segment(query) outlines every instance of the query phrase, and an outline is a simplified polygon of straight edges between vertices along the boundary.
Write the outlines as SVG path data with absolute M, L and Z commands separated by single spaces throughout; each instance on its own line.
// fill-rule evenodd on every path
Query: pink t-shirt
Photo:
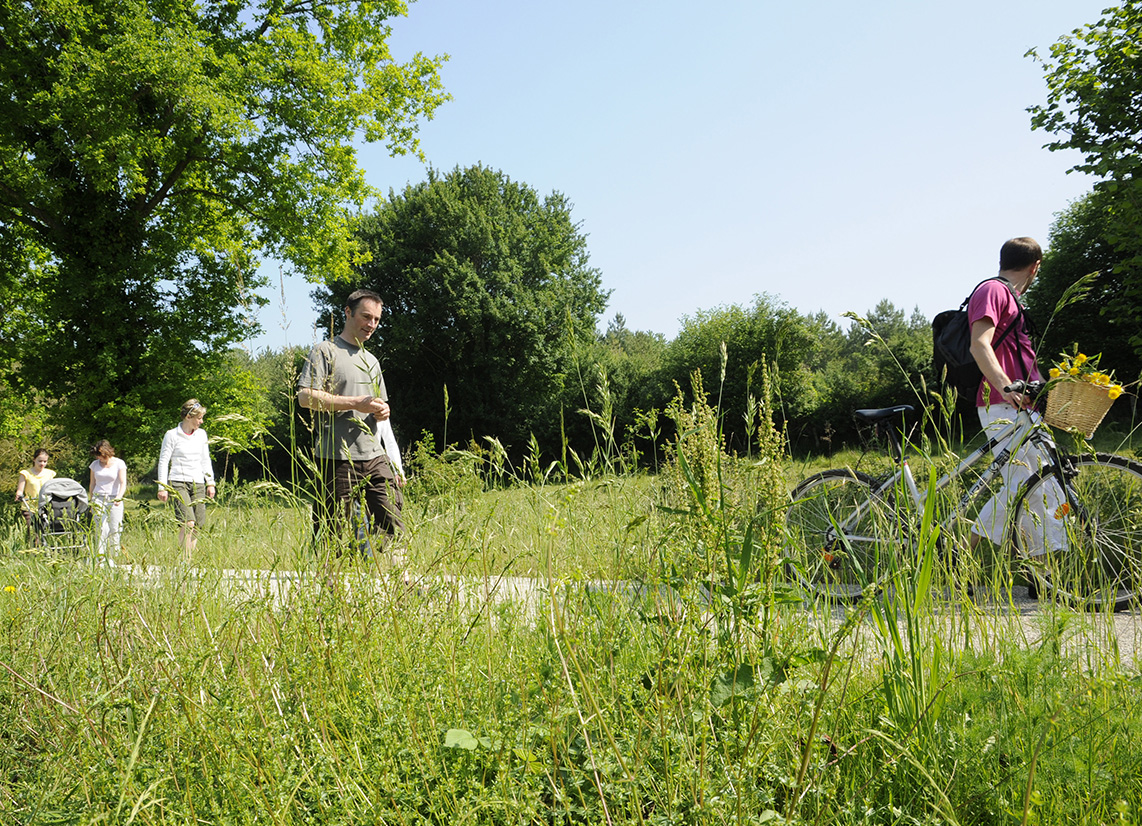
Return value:
M 993 279 L 985 282 L 976 289 L 968 303 L 968 316 L 970 324 L 986 318 L 995 325 L 993 344 L 998 362 L 1010 379 L 1041 380 L 1042 376 L 1037 365 L 1035 352 L 1022 320 L 1015 321 L 1020 309 L 1015 296 L 1005 282 Z M 990 403 L 1002 402 L 1001 388 L 993 388 L 985 377 L 977 394 L 977 406 L 982 407 L 986 405 L 985 394 L 990 386 Z M 1002 342 L 994 344 L 1014 321 L 1017 327 L 1005 335 Z

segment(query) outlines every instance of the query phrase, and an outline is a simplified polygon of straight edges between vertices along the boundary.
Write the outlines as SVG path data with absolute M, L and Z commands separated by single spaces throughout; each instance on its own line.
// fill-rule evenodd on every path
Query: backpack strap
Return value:
M 1026 332 L 1031 318 L 1025 314 L 1023 306 L 1010 283 L 1001 276 L 996 276 L 990 279 L 986 279 L 976 286 L 960 308 L 965 309 L 975 291 L 987 281 L 992 280 L 999 280 L 1003 282 L 1011 294 L 1017 308 L 1016 315 L 997 337 L 993 336 L 991 349 L 995 350 L 1011 332 L 1021 325 Z M 1016 347 L 1018 360 L 1022 363 L 1022 343 L 1016 336 Z
M 960 311 L 966 311 L 968 305 L 975 292 L 986 282 L 996 280 L 1003 282 L 1011 294 L 1018 308 L 1015 316 L 1007 326 L 999 334 L 997 338 L 993 337 L 992 348 L 996 349 L 1021 320 L 1025 322 L 1029 319 L 1025 317 L 1022 304 L 1010 283 L 1001 276 L 993 276 L 978 283 L 960 305 Z

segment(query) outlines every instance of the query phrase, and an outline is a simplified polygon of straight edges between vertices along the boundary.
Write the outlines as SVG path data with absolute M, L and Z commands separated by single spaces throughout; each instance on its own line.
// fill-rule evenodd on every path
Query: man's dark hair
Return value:
M 1018 237 L 1006 241 L 1001 248 L 999 270 L 1004 271 L 1014 271 L 1023 270 L 1042 259 L 1042 251 L 1040 245 L 1034 239 L 1027 237 Z
M 350 313 L 355 314 L 358 305 L 365 300 L 372 300 L 378 302 L 383 306 L 383 301 L 379 295 L 373 291 L 366 289 L 358 289 L 349 295 L 346 301 L 346 307 Z

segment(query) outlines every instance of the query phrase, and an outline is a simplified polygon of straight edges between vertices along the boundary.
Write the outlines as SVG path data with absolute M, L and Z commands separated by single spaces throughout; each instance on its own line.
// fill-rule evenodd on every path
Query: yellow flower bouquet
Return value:
M 1115 381 L 1112 372 L 1103 372 L 1098 368 L 1102 353 L 1089 357 L 1076 351 L 1074 355 L 1062 354 L 1057 364 L 1050 368 L 1049 374 L 1047 410 L 1044 419 L 1051 426 L 1085 434 L 1087 438 L 1091 437 L 1113 403 L 1123 392 L 1123 386 Z

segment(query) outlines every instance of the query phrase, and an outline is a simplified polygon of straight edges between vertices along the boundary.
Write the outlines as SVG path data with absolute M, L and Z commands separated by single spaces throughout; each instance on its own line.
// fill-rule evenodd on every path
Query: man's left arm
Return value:
M 1003 389 L 1012 383 L 998 360 L 992 345 L 996 328 L 990 318 L 984 317 L 973 322 L 971 329 L 971 343 L 970 347 L 972 355 L 987 381 L 1000 393 L 1004 401 L 1018 409 L 1032 405 L 1032 400 L 1023 393 L 1008 393 Z

